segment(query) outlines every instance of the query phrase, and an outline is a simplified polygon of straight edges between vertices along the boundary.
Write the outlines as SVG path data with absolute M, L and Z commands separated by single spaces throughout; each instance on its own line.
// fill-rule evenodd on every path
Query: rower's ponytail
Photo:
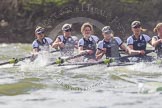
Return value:
M 146 32 L 147 30 L 148 29 L 141 28 L 142 33 L 143 32 Z

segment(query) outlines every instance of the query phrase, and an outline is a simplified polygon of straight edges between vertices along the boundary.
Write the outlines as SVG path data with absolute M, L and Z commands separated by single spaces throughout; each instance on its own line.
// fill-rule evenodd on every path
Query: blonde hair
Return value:
M 148 29 L 141 28 L 142 33 L 143 32 L 146 32 L 147 30 Z
M 81 26 L 81 30 L 82 34 L 84 30 L 86 27 L 89 27 L 91 30 L 93 34 L 93 26 L 88 22 L 87 22 L 85 23 Z
M 159 29 L 162 25 L 162 23 L 158 23 L 154 29 L 152 30 L 157 33 Z

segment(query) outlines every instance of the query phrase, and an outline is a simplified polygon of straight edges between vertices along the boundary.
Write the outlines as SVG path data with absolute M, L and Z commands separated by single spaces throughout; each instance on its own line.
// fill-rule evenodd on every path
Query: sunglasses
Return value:
M 45 33 L 43 32 L 39 33 L 36 34 L 41 35 Z
M 63 31 L 67 32 L 71 32 L 73 30 L 71 29 L 68 29 Z
M 134 27 L 132 28 L 140 28 L 142 26 L 139 25 Z

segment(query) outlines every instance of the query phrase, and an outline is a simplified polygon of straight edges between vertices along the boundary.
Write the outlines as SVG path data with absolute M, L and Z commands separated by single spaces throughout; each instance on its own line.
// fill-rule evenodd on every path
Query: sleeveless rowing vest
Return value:
M 138 41 L 133 35 L 133 49 L 136 50 L 145 50 L 146 48 L 146 44 L 147 44 L 145 39 L 143 35 L 142 36 L 141 40 L 139 37 Z
M 119 53 L 119 47 L 116 40 L 114 39 L 113 39 L 109 42 L 104 41 L 103 44 L 103 48 L 106 48 L 106 55 L 107 59 L 109 57 L 119 57 L 120 56 Z
M 88 39 L 87 41 L 84 37 L 83 39 L 84 41 L 83 50 L 93 50 L 95 52 L 91 55 L 86 55 L 83 57 L 90 59 L 95 59 L 96 47 L 96 43 L 94 39 L 92 38 L 94 37 L 90 37 L 93 39 L 91 40 Z
M 72 56 L 74 54 L 75 42 L 73 38 L 72 37 L 66 38 L 62 35 L 63 40 L 62 41 L 64 44 L 65 45 L 64 48 L 59 48 L 62 50 L 60 51 L 62 56 Z M 60 40 L 61 40 L 61 39 L 60 38 Z
M 162 43 L 161 43 L 155 47 L 155 52 L 157 53 L 157 57 L 158 57 L 162 58 Z M 160 37 L 158 36 L 155 37 L 158 39 L 160 39 Z
M 48 41 L 44 38 L 42 40 L 42 42 L 41 42 L 37 40 L 36 41 L 38 44 L 38 51 L 49 51 L 49 45 Z

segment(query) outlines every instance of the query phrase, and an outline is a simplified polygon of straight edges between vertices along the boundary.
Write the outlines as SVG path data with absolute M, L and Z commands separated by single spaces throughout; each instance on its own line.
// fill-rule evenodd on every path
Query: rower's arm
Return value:
M 154 38 L 152 38 L 152 45 L 153 47 L 157 47 L 157 44 L 158 46 L 161 42 L 162 44 L 162 39 L 158 39 L 158 40 Z
M 125 53 L 129 54 L 129 48 L 127 48 L 123 43 L 122 45 L 121 43 L 120 48 L 125 51 Z
M 39 52 L 38 49 L 39 48 L 33 48 L 33 52 L 34 54 Z
M 133 49 L 133 45 L 128 45 L 129 50 L 129 54 L 132 55 L 137 55 L 142 54 L 142 56 L 144 52 L 142 51 L 144 50 L 135 50 Z
M 55 38 L 57 39 L 53 42 L 52 47 L 58 49 L 56 48 L 60 47 L 61 42 L 62 43 L 59 38 Z
M 101 50 L 97 49 L 96 54 L 96 58 L 97 60 L 102 58 L 105 53 Z
M 79 45 L 78 50 L 80 54 L 85 53 L 86 53 L 86 51 L 85 49 L 84 51 L 82 46 L 80 46 Z

